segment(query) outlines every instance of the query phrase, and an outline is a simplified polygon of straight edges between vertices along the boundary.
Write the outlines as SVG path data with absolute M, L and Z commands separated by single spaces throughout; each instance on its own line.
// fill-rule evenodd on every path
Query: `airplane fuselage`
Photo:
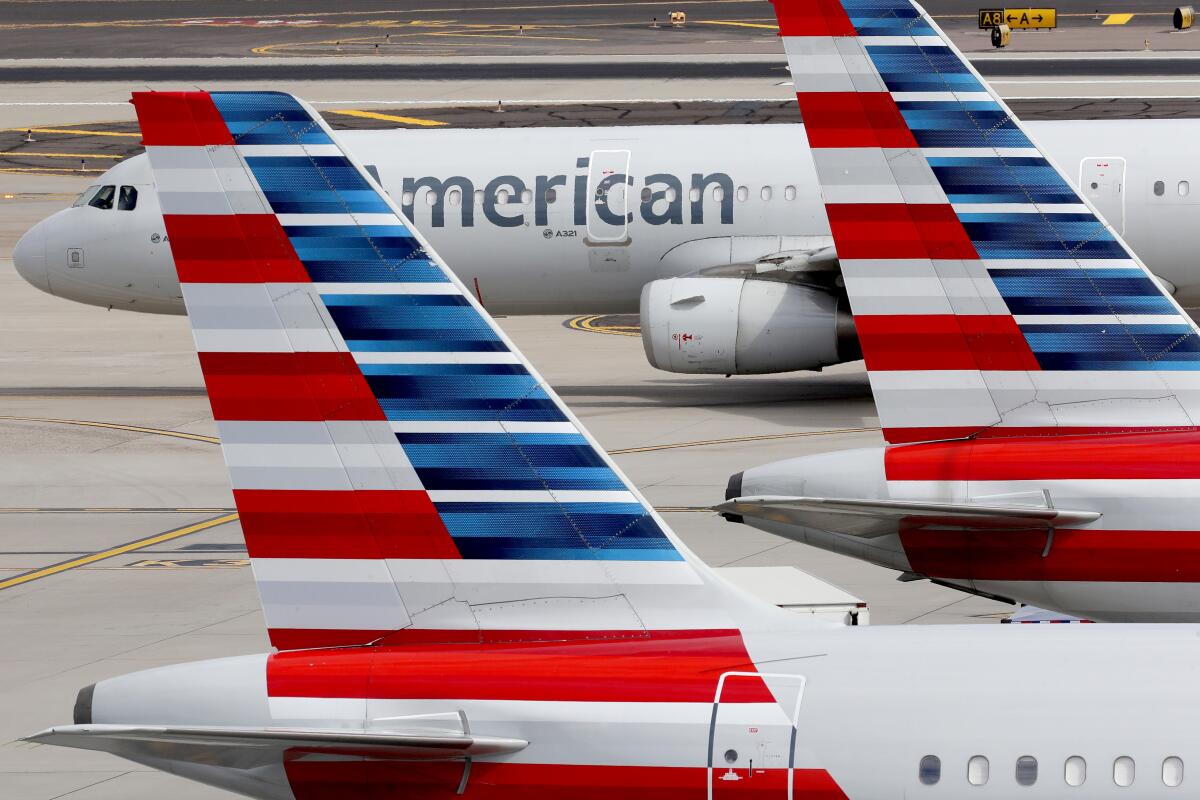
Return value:
M 343 131 L 339 135 L 349 150 L 368 167 L 492 312 L 514 314 L 635 311 L 641 289 L 648 282 L 725 264 L 747 262 L 781 251 L 824 247 L 832 242 L 803 133 L 798 125 L 508 129 Z M 1200 131 L 1200 120 L 1040 122 L 1030 130 L 1158 276 L 1173 284 L 1184 306 L 1200 298 L 1200 278 L 1186 237 L 1177 235 L 1194 224 L 1200 193 L 1200 174 L 1178 155 Z M 184 313 L 160 213 L 144 159 L 139 156 L 113 168 L 97 185 L 132 185 L 140 191 L 134 211 L 83 206 L 67 209 L 39 224 L 16 250 L 17 267 L 30 282 L 58 296 L 96 305 L 161 313 Z

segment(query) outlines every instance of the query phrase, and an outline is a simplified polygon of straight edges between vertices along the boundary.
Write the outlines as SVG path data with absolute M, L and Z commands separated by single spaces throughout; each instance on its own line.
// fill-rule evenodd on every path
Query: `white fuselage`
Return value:
M 345 131 L 338 134 L 349 151 L 370 168 L 461 278 L 498 314 L 634 312 L 641 288 L 651 281 L 724 264 L 745 262 L 785 250 L 827 246 L 831 241 L 810 155 L 799 125 L 776 125 Z M 1200 120 L 1033 122 L 1030 131 L 1158 276 L 1173 285 L 1184 306 L 1200 295 L 1200 274 L 1185 232 L 1195 223 L 1200 197 L 1200 173 L 1180 155 L 1200 132 Z M 84 206 L 64 210 L 35 226 L 13 253 L 17 268 L 31 283 L 56 295 L 84 303 L 160 313 L 184 313 L 147 164 L 137 156 L 111 169 L 97 184 L 137 186 L 140 198 L 133 212 Z

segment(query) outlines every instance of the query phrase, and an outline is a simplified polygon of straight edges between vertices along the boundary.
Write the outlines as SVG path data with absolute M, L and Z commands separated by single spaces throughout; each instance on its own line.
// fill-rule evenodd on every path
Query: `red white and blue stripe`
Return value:
M 137 93 L 134 99 L 157 182 L 164 218 L 273 642 L 283 648 L 365 643 L 408 629 L 423 631 L 422 639 L 503 636 L 522 640 L 674 630 L 730 630 L 735 626 L 706 568 L 684 552 L 654 512 L 364 171 L 346 156 L 316 113 L 286 93 Z
M 1192 375 L 1200 368 L 1200 338 L 1191 320 L 1030 139 L 1020 123 L 918 6 L 905 0 L 775 0 L 780 26 L 885 435 L 893 443 L 975 434 L 1191 427 L 1199 414 Z

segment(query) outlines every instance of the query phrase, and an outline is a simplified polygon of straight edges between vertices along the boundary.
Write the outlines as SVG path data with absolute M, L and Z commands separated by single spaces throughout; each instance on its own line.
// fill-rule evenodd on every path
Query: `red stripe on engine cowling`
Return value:
M 1007 315 L 855 315 L 855 325 L 868 370 L 883 371 L 954 370 L 1031 371 L 1041 369 L 1014 318 Z
M 200 352 L 199 358 L 215 420 L 285 421 L 384 420 L 385 416 L 350 352 L 260 353 L 232 353 Z
M 773 0 L 781 36 L 856 36 L 856 31 L 839 0 L 807 0 L 799 3 L 788 0 Z
M 900 538 L 912 570 L 933 578 L 1009 581 L 1069 581 L 1187 583 L 1200 582 L 1200 531 L 1153 531 L 1056 529 L 1051 547 L 1046 553 L 1047 535 L 1045 530 L 1025 531 L 960 532 L 901 530 Z
M 180 283 L 307 283 L 310 279 L 276 216 L 268 214 L 188 215 L 164 214 L 164 223 Z
M 882 92 L 799 92 L 797 97 L 807 137 L 812 148 L 843 148 L 866 147 L 891 148 L 917 148 L 916 141 L 890 93 Z
M 700 800 L 706 796 L 710 776 L 706 767 L 555 764 L 535 764 L 480 760 L 472 763 L 467 792 L 473 800 L 611 800 L 615 797 L 663 800 Z M 402 797 L 406 800 L 452 800 L 463 775 L 462 761 L 441 761 L 335 760 L 290 758 L 285 755 L 283 762 L 295 800 L 344 800 L 348 797 L 386 798 Z M 787 770 L 783 768 L 760 769 L 756 765 L 753 778 L 740 781 L 729 797 L 736 795 L 744 800 L 781 800 L 787 796 Z M 846 795 L 825 769 L 808 768 L 791 770 L 792 794 L 805 800 L 846 800 Z M 719 790 L 714 797 L 726 797 Z
M 754 666 L 738 631 L 673 631 L 649 633 L 645 638 L 553 642 L 416 645 L 321 651 L 294 651 L 272 654 L 267 663 L 267 689 L 270 697 L 332 697 L 386 699 L 483 699 L 545 701 L 648 702 L 713 702 L 719 676 L 728 671 L 754 671 Z M 762 680 L 733 680 L 722 692 L 722 702 L 775 702 Z
M 257 490 L 235 489 L 234 494 L 250 558 L 398 559 L 457 559 L 461 556 L 427 493 L 422 490 L 363 490 L 353 491 Z
M 1164 432 L 1024 438 L 1005 438 L 912 444 L 888 448 L 885 452 L 885 475 L 888 480 L 937 481 L 1093 480 L 1119 479 L 1123 480 L 1200 479 L 1200 432 L 1190 430 L 1183 432 Z
M 182 146 L 233 145 L 234 141 L 221 115 L 207 92 L 134 92 L 132 97 L 142 134 L 142 144 L 148 146 Z
M 881 260 L 922 259 L 978 260 L 979 256 L 951 205 L 944 204 L 829 203 L 826 209 L 839 258 L 843 261 L 854 259 Z

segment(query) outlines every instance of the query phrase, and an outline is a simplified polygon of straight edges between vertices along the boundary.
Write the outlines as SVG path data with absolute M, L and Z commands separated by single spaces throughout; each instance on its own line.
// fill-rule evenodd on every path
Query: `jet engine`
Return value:
M 817 369 L 861 357 L 849 310 L 839 293 L 819 286 L 770 279 L 700 276 L 660 279 L 647 284 L 641 292 L 640 309 L 643 342 L 650 365 L 669 372 L 699 374 L 755 374 Z

